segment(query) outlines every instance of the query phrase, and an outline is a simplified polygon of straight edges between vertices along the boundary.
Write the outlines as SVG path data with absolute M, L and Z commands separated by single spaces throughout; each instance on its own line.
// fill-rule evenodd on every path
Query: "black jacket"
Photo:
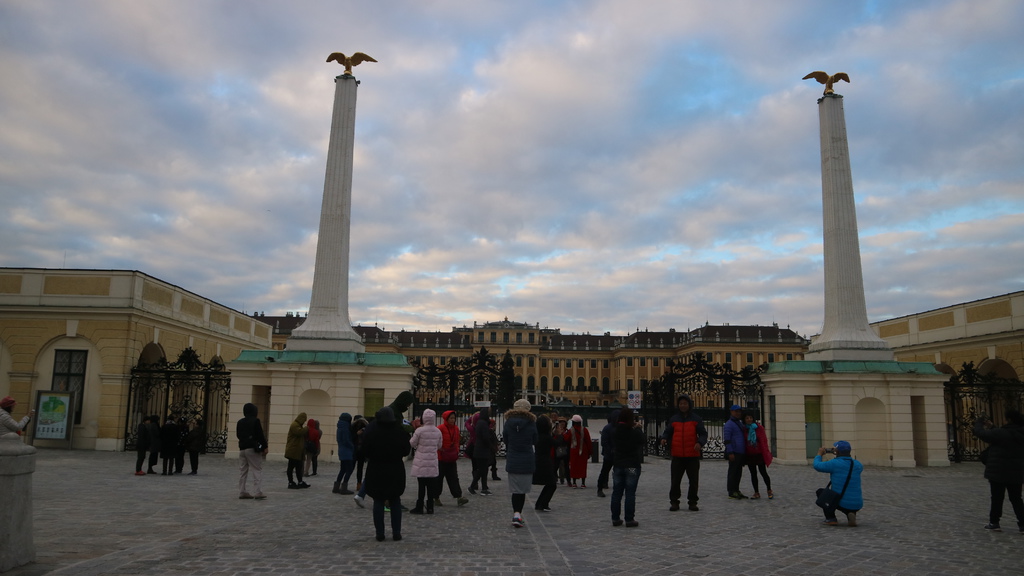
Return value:
M 1024 427 L 1015 424 L 1009 423 L 999 428 L 984 429 L 983 422 L 980 420 L 975 423 L 974 432 L 975 436 L 989 444 L 987 463 L 985 467 L 984 477 L 993 482 L 1007 484 L 1021 484 L 1024 480 Z

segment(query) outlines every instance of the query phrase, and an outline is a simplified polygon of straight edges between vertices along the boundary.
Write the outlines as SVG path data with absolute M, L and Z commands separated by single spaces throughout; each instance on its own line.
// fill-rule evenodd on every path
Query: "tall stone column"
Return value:
M 825 298 L 825 317 L 822 332 L 810 345 L 806 360 L 893 361 L 894 355 L 886 342 L 876 335 L 869 325 L 866 309 L 854 196 L 842 96 L 837 94 L 827 94 L 818 101 L 819 109 L 823 211 L 823 222 Z
M 285 345 L 289 351 L 306 351 L 365 352 L 365 346 L 353 329 L 349 313 L 348 287 L 353 160 L 357 82 L 352 75 L 344 74 L 335 78 L 336 86 L 314 273 L 309 313 L 303 324 L 294 330 Z

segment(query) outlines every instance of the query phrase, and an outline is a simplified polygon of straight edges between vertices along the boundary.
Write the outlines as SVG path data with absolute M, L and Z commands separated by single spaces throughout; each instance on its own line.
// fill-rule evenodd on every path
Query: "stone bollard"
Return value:
M 33 538 L 32 484 L 32 475 L 35 469 L 36 448 L 23 444 L 20 436 L 9 434 L 0 437 L 0 573 L 36 560 L 36 555 Z

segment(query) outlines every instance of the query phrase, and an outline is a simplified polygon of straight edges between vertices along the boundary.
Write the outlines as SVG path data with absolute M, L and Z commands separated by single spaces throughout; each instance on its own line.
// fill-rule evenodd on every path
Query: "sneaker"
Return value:
M 492 492 L 487 489 L 484 489 L 480 491 L 480 495 L 487 496 L 492 495 Z
M 1002 532 L 1001 528 L 998 524 L 994 523 L 990 523 L 986 525 L 985 524 L 984 529 L 989 530 L 995 532 Z
M 134 475 L 139 476 L 143 476 L 147 475 L 146 472 L 144 472 L 140 470 L 135 472 Z
M 434 498 L 434 505 L 439 507 L 443 507 L 443 504 L 440 497 L 436 498 Z
M 238 498 L 241 499 L 254 499 L 254 496 L 246 492 L 244 492 L 240 494 Z
M 517 528 L 523 527 L 525 523 L 524 522 L 520 514 L 516 513 L 513 517 L 512 521 L 512 525 Z
M 606 497 L 604 490 L 600 488 L 598 488 L 597 492 L 597 496 L 602 498 Z
M 256 500 L 264 500 L 268 497 L 266 495 L 262 493 L 259 493 L 254 496 L 255 501 Z
M 308 484 L 307 483 L 303 481 L 298 484 L 298 488 L 303 489 L 309 488 L 312 486 Z
M 670 506 L 669 511 L 678 511 L 680 510 L 680 506 L 678 502 L 672 502 Z
M 290 482 L 288 485 L 288 489 L 299 489 L 300 487 L 299 485 L 293 482 Z
M 385 513 L 390 513 L 391 511 L 391 510 L 390 506 L 385 506 L 384 509 Z
M 691 511 L 699 511 L 699 507 L 694 503 L 692 503 L 688 505 L 688 509 Z
M 624 524 L 627 528 L 632 527 L 638 527 L 640 522 L 636 521 L 628 521 Z
M 457 500 L 457 505 L 460 507 L 468 503 L 469 499 L 465 497 L 459 497 Z
M 353 498 L 358 507 L 362 508 L 366 507 L 364 505 L 364 499 L 361 495 L 360 497 L 357 493 Z
M 471 486 L 468 490 L 468 491 L 470 494 L 475 495 L 477 494 L 477 492 L 476 488 L 472 487 Z
M 619 520 L 613 520 L 612 523 L 613 527 L 618 527 L 623 525 L 623 521 L 621 519 Z
M 734 492 L 729 494 L 729 499 L 739 500 L 743 498 L 742 497 L 738 492 Z
M 829 519 L 824 519 L 823 524 L 830 526 L 835 526 L 839 525 L 837 519 L 833 518 Z
M 848 526 L 853 527 L 857 527 L 857 514 L 858 513 L 854 512 L 847 513 Z
M 736 497 L 737 495 L 738 499 L 749 499 L 748 497 L 740 492 L 736 492 Z
M 553 510 L 552 509 L 548 507 L 544 507 L 540 508 L 536 507 L 535 508 L 536 511 L 545 512 L 550 512 Z

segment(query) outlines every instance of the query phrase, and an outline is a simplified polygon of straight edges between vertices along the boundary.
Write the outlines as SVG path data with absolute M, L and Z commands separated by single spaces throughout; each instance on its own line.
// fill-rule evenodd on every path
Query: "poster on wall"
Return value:
M 630 409 L 634 411 L 639 410 L 642 406 L 642 391 L 637 391 L 631 390 L 627 392 L 627 405 Z
M 37 391 L 35 432 L 34 430 L 33 440 L 70 440 L 73 428 L 74 406 L 74 396 L 72 392 L 50 391 Z

